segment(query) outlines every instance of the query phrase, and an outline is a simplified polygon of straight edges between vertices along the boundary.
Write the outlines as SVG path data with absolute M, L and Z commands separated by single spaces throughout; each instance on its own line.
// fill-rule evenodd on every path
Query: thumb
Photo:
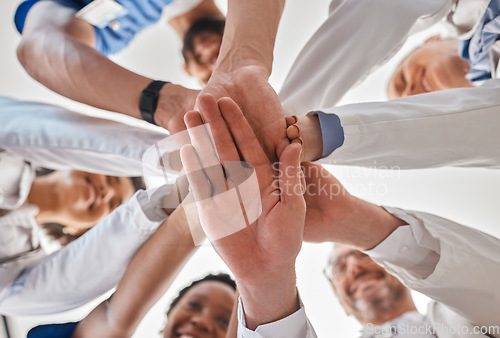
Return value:
M 303 180 L 303 176 L 300 164 L 300 158 L 302 147 L 299 143 L 294 143 L 288 145 L 283 151 L 280 158 L 279 183 L 281 194 L 281 199 L 286 203 L 294 203 L 304 201 L 303 195 L 304 191 L 302 184 Z

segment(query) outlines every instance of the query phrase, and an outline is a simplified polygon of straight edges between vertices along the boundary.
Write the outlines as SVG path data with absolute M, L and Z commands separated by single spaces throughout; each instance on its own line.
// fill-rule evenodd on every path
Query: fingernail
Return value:
M 290 126 L 287 129 L 287 137 L 290 139 L 294 139 L 300 136 L 300 128 L 296 125 L 295 124 Z
M 287 126 L 287 127 L 292 125 L 296 123 L 298 120 L 298 118 L 294 115 L 290 116 L 286 116 L 285 118 Z

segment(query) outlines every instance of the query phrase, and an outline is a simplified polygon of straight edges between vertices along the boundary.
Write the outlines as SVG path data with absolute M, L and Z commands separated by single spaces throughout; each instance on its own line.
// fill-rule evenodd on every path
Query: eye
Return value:
M 400 80 L 403 86 L 407 85 L 406 84 L 406 81 L 403 71 L 401 71 L 400 78 Z
M 223 317 L 219 317 L 217 320 L 217 321 L 222 327 L 226 327 L 227 328 L 229 324 L 229 318 Z
M 339 275 L 343 275 L 344 274 L 346 269 L 346 265 L 343 261 L 336 264 L 334 269 L 335 274 Z
M 200 310 L 202 307 L 200 303 L 193 301 L 189 301 L 187 304 L 190 309 L 195 310 Z

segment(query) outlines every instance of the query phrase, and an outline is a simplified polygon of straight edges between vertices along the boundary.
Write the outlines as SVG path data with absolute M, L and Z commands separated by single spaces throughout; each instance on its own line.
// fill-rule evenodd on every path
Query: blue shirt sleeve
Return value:
M 323 149 L 322 158 L 329 156 L 332 152 L 343 145 L 344 141 L 344 133 L 342 125 L 339 117 L 335 114 L 328 114 L 318 111 L 313 113 L 318 116 L 322 134 L 323 144 Z
M 102 28 L 94 27 L 96 41 L 95 44 L 95 49 L 106 55 L 112 55 L 124 49 L 133 39 L 139 32 L 157 22 L 161 17 L 162 11 L 164 7 L 169 5 L 174 0 L 117 0 L 127 12 L 127 14 L 112 21 L 113 25 Z M 22 33 L 27 14 L 34 4 L 41 0 L 27 0 L 20 4 L 16 12 L 14 19 L 17 30 Z M 54 0 L 63 5 L 74 9 L 78 11 L 94 0 Z

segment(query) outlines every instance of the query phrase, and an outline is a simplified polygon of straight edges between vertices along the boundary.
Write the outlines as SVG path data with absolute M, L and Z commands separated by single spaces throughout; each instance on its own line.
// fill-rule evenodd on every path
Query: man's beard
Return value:
M 382 313 L 389 311 L 395 308 L 404 296 L 405 287 L 399 283 L 392 283 L 387 281 L 377 296 L 370 299 L 364 299 L 354 300 L 354 305 L 355 317 L 359 320 L 366 323 L 371 322 L 379 318 Z
M 194 53 L 194 49 L 193 42 L 197 35 L 203 32 L 213 32 L 222 36 L 224 31 L 225 24 L 225 20 L 217 18 L 206 17 L 196 20 L 187 31 L 184 36 L 183 44 L 182 53 L 187 63 L 187 53 Z

